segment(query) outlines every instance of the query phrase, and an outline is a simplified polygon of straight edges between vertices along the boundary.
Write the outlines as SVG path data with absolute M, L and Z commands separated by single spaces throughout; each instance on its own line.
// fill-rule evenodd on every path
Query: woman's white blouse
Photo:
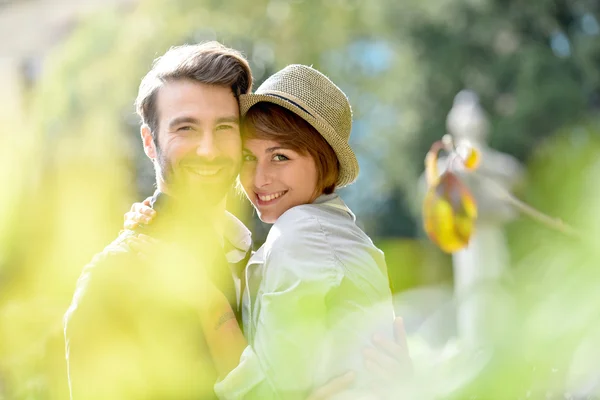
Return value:
M 245 286 L 242 299 L 244 332 L 249 344 L 241 356 L 239 365 L 214 387 L 220 399 L 305 399 L 312 390 L 350 370 L 356 371 L 358 377 L 353 388 L 338 398 L 351 398 L 368 389 L 372 379 L 365 370 L 362 350 L 369 345 L 373 334 L 378 333 L 388 338 L 392 338 L 393 307 L 384 255 L 355 223 L 355 217 L 336 193 L 322 196 L 311 204 L 294 207 L 284 213 L 271 228 L 265 243 L 250 259 L 245 274 Z

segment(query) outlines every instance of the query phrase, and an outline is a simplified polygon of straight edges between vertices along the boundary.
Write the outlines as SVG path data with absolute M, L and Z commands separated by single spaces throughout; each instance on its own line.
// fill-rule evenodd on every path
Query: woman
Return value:
M 218 324 L 221 316 L 230 311 L 228 302 L 216 293 L 215 301 L 201 313 L 208 343 L 222 378 L 214 387 L 219 398 L 291 398 L 304 399 L 311 390 L 352 369 L 357 375 L 352 394 L 366 390 L 372 379 L 364 368 L 361 350 L 367 345 L 374 332 L 391 339 L 393 309 L 384 255 L 356 224 L 354 215 L 335 192 L 336 188 L 352 183 L 358 175 L 358 162 L 348 143 L 351 127 L 351 109 L 345 94 L 323 74 L 307 66 L 290 65 L 269 78 L 253 94 L 240 96 L 240 107 L 243 118 L 243 163 L 239 177 L 244 191 L 262 221 L 273 225 L 263 246 L 251 257 L 246 268 L 242 310 L 244 335 L 235 324 Z M 146 215 L 139 214 L 137 220 L 145 222 Z

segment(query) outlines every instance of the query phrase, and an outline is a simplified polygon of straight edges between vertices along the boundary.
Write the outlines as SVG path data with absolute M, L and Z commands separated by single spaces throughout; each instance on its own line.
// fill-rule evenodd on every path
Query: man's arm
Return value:
M 219 376 L 220 381 L 238 366 L 242 353 L 248 344 L 238 324 L 234 313 L 226 297 L 221 293 L 214 286 L 209 284 L 209 297 L 205 305 L 200 308 L 200 317 L 204 333 L 211 355 Z
M 213 386 L 217 376 L 206 345 L 195 305 L 190 301 L 190 297 L 203 291 L 194 283 L 199 281 L 197 274 L 190 274 L 191 266 L 170 246 L 153 246 L 157 251 L 149 257 L 143 257 L 132 247 L 132 238 L 115 249 L 112 245 L 86 267 L 78 283 L 72 306 L 65 317 L 65 337 L 67 345 L 68 367 L 73 400 L 118 399 L 214 398 Z
M 119 381 L 117 371 L 127 364 L 125 352 L 112 351 L 121 348 L 126 348 L 128 325 L 124 317 L 129 307 L 123 300 L 122 287 L 124 283 L 115 272 L 124 268 L 132 262 L 133 257 L 128 253 L 115 249 L 106 249 L 94 257 L 90 263 L 86 265 L 78 281 L 72 302 L 64 317 L 65 348 L 70 392 L 72 399 L 100 399 L 109 396 L 123 397 L 118 391 Z
M 173 261 L 176 255 L 178 260 L 186 264 L 195 270 L 194 283 L 190 286 L 183 284 L 178 286 L 180 294 L 187 298 L 197 312 L 195 316 L 199 318 L 212 360 L 220 377 L 224 377 L 238 365 L 242 352 L 247 347 L 247 342 L 239 326 L 230 302 L 205 271 L 208 269 L 223 268 L 223 272 L 227 271 L 225 279 L 232 280 L 228 265 L 204 265 L 207 261 L 192 258 L 182 247 L 171 244 L 167 246 L 163 243 L 144 234 L 141 234 L 129 241 L 131 248 L 144 260 L 161 259 L 160 254 L 172 255 L 163 262 Z M 207 260 L 213 260 L 212 254 L 218 251 L 213 251 Z

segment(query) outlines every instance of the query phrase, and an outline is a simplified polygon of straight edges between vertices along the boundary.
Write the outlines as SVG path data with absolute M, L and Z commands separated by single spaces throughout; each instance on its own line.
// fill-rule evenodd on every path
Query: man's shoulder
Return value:
M 101 251 L 93 256 L 91 260 L 84 266 L 77 282 L 71 305 L 65 316 L 65 323 L 70 317 L 70 316 L 76 309 L 86 293 L 90 290 L 90 285 L 92 281 L 97 281 L 95 286 L 100 285 L 105 289 L 109 287 L 105 281 L 111 275 L 113 275 L 112 271 L 119 270 L 123 270 L 126 264 L 130 263 L 134 254 L 125 240 L 129 237 L 135 235 L 135 232 L 129 230 L 120 232 L 118 237 L 114 240 Z
M 119 234 L 117 238 L 107 245 L 103 250 L 98 253 L 94 255 L 92 259 L 88 265 L 94 265 L 102 261 L 107 260 L 113 258 L 118 258 L 122 256 L 128 255 L 132 253 L 132 249 L 127 242 L 127 238 L 135 236 L 135 232 L 131 230 L 124 230 Z
M 91 274 L 100 269 L 106 269 L 107 266 L 113 264 L 117 264 L 123 261 L 128 260 L 135 254 L 127 243 L 127 238 L 135 235 L 135 231 L 127 230 L 121 232 L 118 237 L 114 240 L 101 251 L 93 256 L 91 260 L 84 267 L 77 283 L 77 287 L 86 286 L 90 278 Z
M 102 253 L 113 254 L 127 253 L 131 252 L 131 249 L 127 243 L 127 239 L 136 235 L 136 232 L 132 230 L 124 230 L 120 232 L 117 238 L 110 243 L 110 244 L 105 247 Z

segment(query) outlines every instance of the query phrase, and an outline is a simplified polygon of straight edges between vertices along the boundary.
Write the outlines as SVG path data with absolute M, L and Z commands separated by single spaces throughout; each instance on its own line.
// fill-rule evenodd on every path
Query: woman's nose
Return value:
M 257 188 L 261 188 L 267 186 L 272 183 L 272 172 L 269 166 L 264 165 L 259 163 L 256 167 L 254 174 L 254 184 Z

